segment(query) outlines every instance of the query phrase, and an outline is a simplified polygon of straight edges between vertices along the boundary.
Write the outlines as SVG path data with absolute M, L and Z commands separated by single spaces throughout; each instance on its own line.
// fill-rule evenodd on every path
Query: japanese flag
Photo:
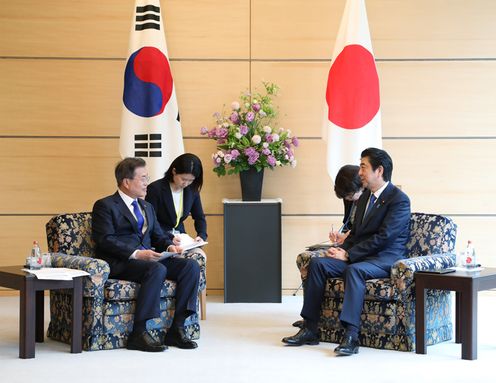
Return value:
M 382 148 L 382 140 L 380 106 L 379 81 L 372 49 L 371 41 L 364 0 L 347 0 L 345 7 L 334 49 L 332 62 L 329 72 L 326 93 L 324 128 L 323 135 L 327 142 L 327 168 L 329 176 L 334 180 L 337 173 L 342 166 L 348 164 L 359 164 L 361 152 L 368 147 Z
M 129 53 L 124 76 L 123 107 L 120 141 L 120 154 L 122 158 L 129 157 L 140 157 L 146 160 L 149 174 L 152 181 L 162 177 L 172 161 L 179 155 L 184 153 L 183 140 L 175 89 L 168 56 L 159 0 L 136 0 L 135 9 L 130 38 Z

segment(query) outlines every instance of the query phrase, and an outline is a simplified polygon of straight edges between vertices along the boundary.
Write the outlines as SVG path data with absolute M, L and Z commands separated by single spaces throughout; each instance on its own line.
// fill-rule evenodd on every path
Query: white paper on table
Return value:
M 87 276 L 91 275 L 88 272 L 81 270 L 66 268 L 44 268 L 40 269 L 22 269 L 22 270 L 30 273 L 35 275 L 38 279 L 43 280 L 72 280 L 74 277 Z

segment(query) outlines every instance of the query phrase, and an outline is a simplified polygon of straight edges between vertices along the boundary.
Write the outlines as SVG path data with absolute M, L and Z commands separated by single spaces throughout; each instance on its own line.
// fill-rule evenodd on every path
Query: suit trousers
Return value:
M 132 259 L 128 260 L 126 267 L 122 268 L 119 273 L 110 272 L 110 278 L 120 279 L 139 283 L 140 287 L 136 303 L 134 319 L 135 322 L 156 318 L 160 316 L 160 296 L 164 281 L 168 279 L 176 282 L 175 307 L 174 324 L 179 327 L 183 327 L 186 318 L 196 312 L 198 288 L 199 287 L 200 269 L 196 260 L 187 258 L 173 257 L 157 262 Z
M 367 279 L 382 278 L 389 276 L 389 271 L 383 269 L 367 261 L 354 263 L 351 264 L 347 262 L 327 257 L 322 258 L 316 257 L 310 260 L 307 279 L 305 283 L 304 296 L 304 302 L 301 315 L 307 322 L 310 329 L 316 331 L 318 323 L 326 285 L 328 278 L 340 277 L 344 279 L 345 288 L 342 308 L 340 316 L 340 320 L 344 326 L 350 324 L 359 328 L 361 323 L 360 316 L 362 311 L 366 290 L 365 284 Z

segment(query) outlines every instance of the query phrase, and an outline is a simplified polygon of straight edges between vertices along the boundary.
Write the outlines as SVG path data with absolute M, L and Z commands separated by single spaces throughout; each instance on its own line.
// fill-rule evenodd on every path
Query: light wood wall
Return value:
M 113 168 L 117 161 L 123 78 L 134 0 L 88 0 L 80 2 L 23 0 L 4 4 L 0 8 L 0 151 L 3 173 L 0 185 L 0 265 L 22 264 L 34 238 L 46 249 L 44 225 L 54 213 L 89 211 L 95 200 L 114 191 Z M 335 198 L 323 165 L 325 146 L 321 138 L 323 96 L 332 52 L 345 0 L 163 0 L 162 11 L 182 121 L 186 149 L 201 156 L 207 171 L 202 196 L 209 223 L 208 268 L 208 289 L 212 294 L 223 290 L 223 232 L 222 199 L 240 197 L 239 180 L 234 177 L 217 178 L 211 170 L 210 155 L 216 145 L 200 136 L 199 127 L 212 125 L 212 113 L 235 100 L 241 91 L 258 86 L 263 79 L 280 84 L 280 126 L 291 129 L 300 139 L 297 167 L 266 171 L 263 198 L 283 198 L 283 289 L 288 293 L 300 284 L 294 260 L 306 244 L 325 239 L 330 224 L 339 225 L 343 204 Z M 496 159 L 496 6 L 495 0 L 367 0 L 368 17 L 380 78 L 384 147 L 392 155 L 395 165 L 393 180 L 412 198 L 412 210 L 452 216 L 459 228 L 457 249 L 461 249 L 468 238 L 473 240 L 483 265 L 496 266 L 491 238 L 496 227 L 495 179 Z

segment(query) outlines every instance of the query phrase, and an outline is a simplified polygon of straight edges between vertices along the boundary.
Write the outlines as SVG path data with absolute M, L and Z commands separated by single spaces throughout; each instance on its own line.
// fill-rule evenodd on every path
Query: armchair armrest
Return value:
M 202 249 L 194 249 L 191 251 L 187 251 L 184 255 L 185 258 L 189 258 L 193 259 L 197 261 L 200 267 L 200 276 L 199 291 L 203 291 L 206 287 L 206 256 Z
M 296 264 L 300 272 L 301 277 L 302 281 L 305 281 L 307 276 L 308 269 L 308 265 L 311 259 L 315 257 L 325 257 L 327 250 L 315 250 L 311 251 L 306 251 L 298 255 L 296 260 Z
M 51 253 L 51 259 L 52 267 L 62 267 L 86 271 L 91 275 L 83 279 L 83 297 L 91 297 L 103 300 L 104 285 L 108 278 L 110 270 L 108 263 L 100 259 L 81 256 L 68 255 L 60 253 Z
M 452 253 L 443 253 L 441 254 L 437 254 L 422 256 L 399 260 L 391 267 L 391 280 L 393 284 L 398 290 L 400 294 L 405 293 L 413 286 L 414 280 L 414 272 L 421 271 L 438 269 L 456 266 L 456 255 Z

